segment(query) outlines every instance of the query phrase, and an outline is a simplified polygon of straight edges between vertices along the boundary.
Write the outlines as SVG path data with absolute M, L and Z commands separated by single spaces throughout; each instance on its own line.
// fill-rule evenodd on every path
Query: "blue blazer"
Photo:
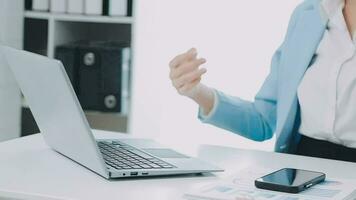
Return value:
M 209 118 L 204 119 L 200 113 L 199 118 L 203 121 L 233 132 L 250 139 L 257 141 L 264 141 L 270 139 L 275 133 L 277 140 L 275 146 L 275 152 L 294 153 L 300 140 L 300 135 L 298 129 L 300 122 L 299 105 L 297 95 L 297 89 L 308 67 L 315 58 L 315 53 L 320 42 L 327 27 L 328 20 L 321 6 L 321 0 L 306 0 L 295 9 L 290 20 L 286 36 L 282 44 L 276 52 L 273 57 L 271 65 L 271 70 L 262 87 L 256 96 L 254 102 L 245 101 L 239 98 L 225 95 L 221 92 L 217 92 L 217 106 Z

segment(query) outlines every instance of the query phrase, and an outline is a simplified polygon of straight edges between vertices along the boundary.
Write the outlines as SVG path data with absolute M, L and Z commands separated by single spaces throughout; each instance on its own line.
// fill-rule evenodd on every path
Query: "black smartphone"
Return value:
M 291 193 L 298 193 L 304 190 L 324 181 L 326 177 L 325 173 L 318 172 L 299 169 L 284 168 L 277 171 L 262 177 L 255 180 L 255 185 L 257 188 L 270 190 Z

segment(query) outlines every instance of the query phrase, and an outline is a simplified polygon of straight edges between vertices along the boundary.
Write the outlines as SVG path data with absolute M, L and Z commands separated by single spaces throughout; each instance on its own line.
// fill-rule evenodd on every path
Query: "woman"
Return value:
M 199 67 L 207 61 L 203 58 L 197 59 L 197 50 L 193 49 L 174 58 L 170 63 L 170 77 L 174 86 L 180 94 L 193 99 L 200 107 L 199 117 L 202 121 L 231 131 L 256 141 L 263 141 L 271 138 L 275 133 L 277 137 L 275 151 L 280 152 L 356 162 L 356 33 L 356 0 L 306 0 L 296 8 L 291 18 L 285 40 L 276 52 L 272 60 L 271 71 L 257 95 L 254 102 L 248 102 L 236 97 L 232 97 L 210 88 L 200 83 L 202 76 L 207 70 Z

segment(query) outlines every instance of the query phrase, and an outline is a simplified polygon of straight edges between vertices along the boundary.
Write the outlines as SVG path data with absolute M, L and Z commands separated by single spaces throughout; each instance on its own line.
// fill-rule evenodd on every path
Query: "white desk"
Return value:
M 200 176 L 185 176 L 165 178 L 133 179 L 129 179 L 113 181 L 109 181 L 97 175 L 49 149 L 40 134 L 32 136 L 18 139 L 2 143 L 0 143 L 0 196 L 2 191 L 19 191 L 27 193 L 35 193 L 58 197 L 74 199 L 93 200 L 105 199 L 136 200 L 144 199 L 151 200 L 160 199 L 169 200 L 182 199 L 182 194 L 196 184 L 209 183 L 216 180 L 225 175 L 232 174 L 241 169 L 251 166 L 256 166 L 272 168 L 292 167 L 308 169 L 326 172 L 328 177 L 349 178 L 356 179 L 356 164 L 352 163 L 312 158 L 267 152 L 256 151 L 252 151 L 214 146 L 202 146 L 194 152 L 202 159 L 215 163 L 219 166 L 227 170 L 223 173 L 218 173 L 214 175 Z M 99 131 L 95 131 L 98 138 L 112 137 L 114 134 L 103 134 Z M 115 134 L 116 137 L 122 137 L 122 134 Z

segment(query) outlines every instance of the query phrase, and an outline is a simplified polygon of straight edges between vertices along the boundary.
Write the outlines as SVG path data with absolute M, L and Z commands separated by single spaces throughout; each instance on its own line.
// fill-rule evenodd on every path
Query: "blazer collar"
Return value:
M 281 78 L 283 83 L 279 87 L 279 94 L 284 96 L 279 98 L 282 100 L 278 103 L 285 109 L 279 109 L 278 113 L 279 117 L 279 124 L 284 126 L 288 117 L 294 118 L 296 114 L 296 107 L 293 107 L 297 101 L 297 89 L 304 74 L 307 69 L 324 34 L 328 22 L 328 18 L 324 18 L 321 14 L 324 11 L 321 6 L 320 1 L 315 1 L 315 4 L 310 5 L 303 10 L 289 39 L 287 46 L 288 51 L 286 51 L 281 61 L 284 67 L 279 71 L 287 76 Z M 281 131 L 287 127 L 282 126 L 277 128 L 283 129 L 276 131 Z M 289 76 L 293 72 L 293 79 Z

